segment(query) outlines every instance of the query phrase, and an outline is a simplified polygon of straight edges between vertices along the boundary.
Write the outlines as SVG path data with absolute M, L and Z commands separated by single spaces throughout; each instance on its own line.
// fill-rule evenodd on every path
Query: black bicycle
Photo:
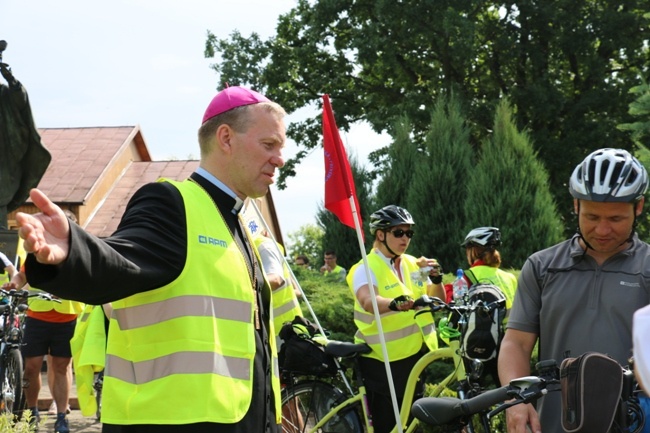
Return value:
M 490 418 L 512 406 L 524 403 L 534 403 L 549 392 L 558 391 L 562 389 L 559 370 L 555 360 L 546 360 L 538 363 L 537 367 L 539 376 L 528 376 L 512 380 L 508 385 L 495 389 L 486 391 L 474 397 L 464 400 L 455 398 L 443 397 L 438 398 L 428 397 L 417 400 L 412 407 L 412 415 L 423 423 L 434 426 L 440 426 L 446 432 L 463 432 L 465 427 L 470 421 L 473 415 L 487 412 L 487 417 Z M 609 429 L 610 433 L 638 433 L 643 430 L 645 418 L 638 401 L 639 388 L 636 382 L 631 366 L 623 367 L 623 385 L 614 420 Z
M 23 411 L 26 407 L 26 400 L 23 390 L 23 362 L 21 351 L 25 313 L 28 308 L 27 299 L 33 297 L 38 297 L 49 301 L 60 302 L 49 294 L 44 292 L 31 293 L 25 290 L 8 290 L 0 289 L 0 297 L 4 300 L 0 307 L 0 413 L 12 413 L 20 419 Z

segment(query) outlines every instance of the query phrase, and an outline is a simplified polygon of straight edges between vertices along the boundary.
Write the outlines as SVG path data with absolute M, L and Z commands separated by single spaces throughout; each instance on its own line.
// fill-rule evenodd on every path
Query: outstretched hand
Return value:
M 62 263 L 67 257 L 69 252 L 69 237 L 70 229 L 68 220 L 61 208 L 53 203 L 44 193 L 37 189 L 31 189 L 30 194 L 31 200 L 41 212 L 33 215 L 20 212 L 15 215 L 19 228 L 19 235 L 24 241 L 25 252 L 33 253 L 37 261 L 41 263 L 54 265 Z

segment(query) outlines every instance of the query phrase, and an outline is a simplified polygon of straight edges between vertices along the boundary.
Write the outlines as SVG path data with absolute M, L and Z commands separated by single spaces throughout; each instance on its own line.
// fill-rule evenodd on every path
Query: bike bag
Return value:
M 282 370 L 298 374 L 325 376 L 335 375 L 337 372 L 337 366 L 333 357 L 325 353 L 323 345 L 313 340 L 320 333 L 316 326 L 307 319 L 297 315 L 292 322 L 285 322 L 280 331 L 279 335 L 283 342 L 278 355 L 279 359 L 279 364 Z
M 560 365 L 560 375 L 562 406 L 562 427 L 566 433 L 605 433 L 609 431 L 615 417 L 621 395 L 623 383 L 623 369 L 617 361 L 604 354 L 595 352 L 587 352 L 576 358 L 565 358 Z

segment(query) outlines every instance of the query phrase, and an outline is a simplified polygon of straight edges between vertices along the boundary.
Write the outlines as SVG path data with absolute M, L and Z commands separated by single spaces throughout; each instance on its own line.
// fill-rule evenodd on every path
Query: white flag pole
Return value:
M 398 405 L 397 398 L 392 376 L 385 339 L 376 297 L 375 288 L 372 282 L 372 276 L 368 262 L 363 239 L 361 228 L 359 224 L 358 212 L 356 208 L 354 197 L 350 195 L 349 199 L 357 234 L 357 237 L 365 271 L 374 312 L 375 320 L 382 349 L 382 354 L 384 361 L 389 388 L 393 406 L 397 429 L 398 433 L 403 433 L 403 428 L 400 417 L 400 410 Z

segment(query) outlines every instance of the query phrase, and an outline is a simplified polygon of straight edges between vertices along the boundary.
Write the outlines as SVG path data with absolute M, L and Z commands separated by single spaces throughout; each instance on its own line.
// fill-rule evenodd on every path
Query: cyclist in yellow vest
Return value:
M 198 133 L 201 152 L 200 167 L 184 182 L 162 181 L 144 185 L 131 198 L 116 232 L 110 238 L 98 239 L 63 218 L 63 212 L 38 190 L 31 190 L 31 200 L 42 212 L 37 214 L 18 213 L 16 217 L 28 253 L 26 271 L 29 282 L 67 299 L 78 299 L 94 305 L 112 302 L 113 308 L 108 335 L 107 360 L 103 385 L 102 422 L 104 431 L 115 433 L 149 432 L 164 433 L 277 433 L 280 420 L 280 387 L 270 299 L 271 293 L 254 246 L 240 214 L 245 198 L 265 196 L 283 162 L 282 153 L 286 140 L 283 108 L 257 92 L 235 85 L 219 92 L 208 106 Z
M 46 356 L 50 356 L 48 377 L 53 376 L 54 380 L 50 381 L 50 390 L 54 401 L 59 409 L 56 414 L 55 433 L 70 433 L 66 415 L 71 387 L 71 382 L 68 372 L 71 366 L 72 356 L 70 345 L 70 341 L 74 333 L 77 316 L 83 311 L 84 305 L 79 302 L 60 299 L 60 303 L 38 298 L 30 298 L 28 302 L 27 316 L 25 320 L 23 342 L 21 352 L 24 358 L 24 383 L 28 385 L 24 387 L 27 407 L 33 412 L 33 425 L 37 426 L 40 418 L 38 406 L 38 397 L 42 386 L 41 379 L 41 369 Z M 34 291 L 39 290 L 26 284 L 25 274 L 21 271 L 17 273 L 9 284 L 11 288 Z
M 335 277 L 338 281 L 345 281 L 347 273 L 346 269 L 337 264 L 337 259 L 336 254 L 334 250 L 327 250 L 324 254 L 324 265 L 320 269 L 321 274 Z
M 297 316 L 302 316 L 302 311 L 299 304 L 296 291 L 292 283 L 292 277 L 285 260 L 282 259 L 283 247 L 279 243 L 275 242 L 264 234 L 258 234 L 255 238 L 255 244 L 258 249 L 262 262 L 263 268 L 272 290 L 272 297 L 274 324 L 275 332 L 277 337 L 283 323 L 290 322 Z M 281 340 L 277 338 L 279 344 Z
M 361 358 L 361 365 L 376 433 L 388 433 L 395 427 L 395 419 L 370 291 L 374 290 L 380 315 L 396 393 L 401 405 L 408 376 L 413 366 L 425 352 L 437 349 L 437 337 L 432 317 L 429 313 L 416 316 L 412 308 L 414 299 L 426 294 L 444 299 L 444 291 L 439 265 L 435 259 L 418 258 L 405 254 L 414 233 L 412 227 L 415 223 L 407 210 L 395 205 L 389 205 L 373 213 L 370 218 L 370 232 L 375 238 L 372 251 L 367 256 L 372 279 L 372 286 L 368 281 L 362 260 L 352 267 L 346 280 L 355 297 L 354 320 L 358 330 L 355 336 L 355 342 L 365 342 L 371 346 L 372 352 Z M 420 380 L 421 386 L 415 391 L 421 393 L 424 383 Z
M 0 276 L 0 287 L 6 283 L 10 282 L 16 272 L 16 270 L 14 266 L 4 253 L 0 252 L 0 266 L 2 266 L 4 272 Z
M 500 230 L 495 227 L 479 227 L 470 231 L 461 245 L 466 248 L 466 259 L 471 268 L 464 272 L 464 276 L 468 283 L 468 287 L 479 282 L 488 282 L 500 288 L 506 299 L 506 312 L 503 323 L 505 328 L 517 286 L 517 278 L 512 274 L 504 271 L 499 268 L 501 264 L 501 255 L 497 248 L 502 244 Z M 482 378 L 490 375 L 495 384 L 499 387 L 500 383 L 498 377 L 497 358 L 483 362 L 483 371 Z

